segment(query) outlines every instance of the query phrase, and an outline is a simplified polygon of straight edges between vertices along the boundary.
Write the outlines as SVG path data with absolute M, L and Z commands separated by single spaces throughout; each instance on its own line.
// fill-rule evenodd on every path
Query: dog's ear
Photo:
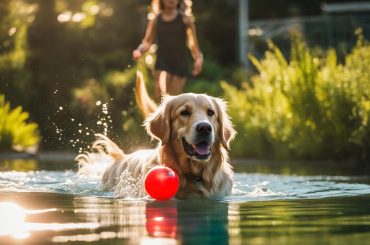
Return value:
M 147 131 L 149 135 L 155 138 L 160 140 L 162 145 L 165 145 L 169 141 L 171 133 L 171 109 L 172 107 L 171 96 L 164 96 L 162 102 L 156 111 L 149 116 L 146 120 L 144 124 Z
M 226 112 L 227 111 L 227 107 L 225 102 L 221 99 L 217 98 L 213 98 L 213 101 L 216 108 L 217 108 L 218 116 L 217 120 L 219 125 L 219 137 L 221 142 L 225 149 L 229 149 L 230 142 L 235 138 L 236 132 L 234 128 L 233 129 L 233 124 L 231 123 L 230 118 Z

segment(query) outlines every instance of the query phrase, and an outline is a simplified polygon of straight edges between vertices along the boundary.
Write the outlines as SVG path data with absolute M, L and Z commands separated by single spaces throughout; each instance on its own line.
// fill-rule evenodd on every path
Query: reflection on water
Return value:
M 141 244 L 152 244 L 158 242 L 169 244 L 184 243 L 208 243 L 227 244 L 229 240 L 228 213 L 229 207 L 228 203 L 208 200 L 199 200 L 177 201 L 173 200 L 164 202 L 139 202 L 116 200 L 107 200 L 102 198 L 76 197 L 73 202 L 78 218 L 87 222 L 97 222 L 106 227 L 117 227 L 112 235 L 115 238 L 121 238 L 130 243 L 135 243 L 139 237 Z M 65 240 L 76 241 L 76 235 L 68 237 L 64 237 Z M 233 214 L 237 213 L 234 204 L 230 206 L 234 207 Z M 104 239 L 101 235 L 99 239 Z
M 240 204 L 239 210 L 239 214 L 242 219 L 239 224 L 242 232 L 241 237 L 243 244 L 347 244 L 366 244 L 370 237 L 370 195 L 345 198 L 310 199 L 306 200 L 260 202 Z
M 26 218 L 25 210 L 24 210 L 18 205 L 14 203 L 8 202 L 3 202 L 1 203 L 0 204 L 0 236 L 9 235 L 17 239 L 23 239 L 29 237 L 29 232 L 27 228 L 26 227 L 25 216 Z
M 361 244 L 370 239 L 370 195 L 349 197 L 312 199 L 278 200 L 246 202 L 225 202 L 206 200 L 194 200 L 158 202 L 152 201 L 128 201 L 110 198 L 38 193 L 0 193 L 0 244 L 13 244 L 20 240 L 28 244 L 63 243 L 77 242 L 77 244 L 85 242 L 118 244 L 249 244 Z
M 133 201 L 125 202 L 120 200 L 99 198 L 95 197 L 75 197 L 73 201 L 74 211 L 78 218 L 87 222 L 97 222 L 101 224 L 103 228 L 106 227 L 116 227 L 113 229 L 109 229 L 109 230 L 114 238 L 127 239 L 127 240 L 134 239 L 136 240 L 140 237 L 144 236 L 145 232 L 144 228 L 145 224 L 145 202 L 141 201 Z M 75 235 L 70 237 L 65 237 L 66 240 L 75 239 Z M 103 230 L 98 236 L 104 234 L 105 230 Z M 104 239 L 104 237 L 100 237 L 100 239 Z
M 177 231 L 178 217 L 178 212 L 176 203 L 172 201 L 164 202 L 165 203 L 157 202 L 147 203 L 145 210 L 146 220 L 145 225 L 147 234 L 152 237 L 176 238 Z
M 99 227 L 99 223 L 42 223 L 26 222 L 27 215 L 32 215 L 44 213 L 58 211 L 54 208 L 50 209 L 38 210 L 28 210 L 24 209 L 16 203 L 10 202 L 0 202 L 0 236 L 10 236 L 16 239 L 25 239 L 30 236 L 30 232 L 35 231 L 61 231 L 65 230 L 88 229 L 95 229 Z
M 285 245 L 296 244 L 363 244 L 370 239 L 370 178 L 362 173 L 351 176 L 346 175 L 346 170 L 339 176 L 314 174 L 310 175 L 303 171 L 296 176 L 297 170 L 288 167 L 283 171 L 274 171 L 281 174 L 273 174 L 267 169 L 265 174 L 242 171 L 235 174 L 233 194 L 221 200 L 195 200 L 156 202 L 148 198 L 125 200 L 114 198 L 114 193 L 105 191 L 101 187 L 99 178 L 79 176 L 69 166 L 67 171 L 54 167 L 50 163 L 46 167 L 39 163 L 34 169 L 45 169 L 40 171 L 30 171 L 18 161 L 0 166 L 0 233 L 0 244 L 47 244 L 51 243 L 128 244 L 279 244 Z M 27 170 L 23 172 L 11 170 Z

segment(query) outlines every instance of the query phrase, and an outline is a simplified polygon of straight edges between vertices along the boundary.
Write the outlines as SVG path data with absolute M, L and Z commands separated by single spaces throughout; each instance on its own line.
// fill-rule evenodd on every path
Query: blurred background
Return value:
M 370 34 L 370 1 L 288 0 L 195 0 L 192 5 L 200 45 L 205 57 L 204 70 L 200 76 L 191 78 L 186 87 L 187 92 L 205 93 L 225 98 L 229 105 L 229 111 L 238 134 L 232 146 L 231 155 L 236 158 L 291 160 L 329 160 L 352 161 L 367 167 L 370 159 L 370 47 L 368 41 Z M 93 139 L 93 133 L 105 133 L 128 152 L 152 144 L 142 126 L 143 119 L 137 109 L 133 91 L 136 69 L 143 71 L 150 91 L 155 54 L 150 52 L 136 63 L 131 60 L 131 53 L 141 41 L 145 31 L 150 0 L 1 0 L 0 5 L 0 151 L 33 153 L 52 151 L 68 151 L 76 153 L 87 150 Z

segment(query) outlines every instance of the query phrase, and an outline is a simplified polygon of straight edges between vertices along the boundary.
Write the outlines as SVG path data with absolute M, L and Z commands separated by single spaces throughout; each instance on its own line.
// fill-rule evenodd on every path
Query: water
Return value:
M 370 177 L 362 172 L 355 175 L 345 169 L 338 175 L 330 175 L 322 168 L 316 171 L 306 165 L 301 165 L 299 171 L 290 165 L 288 175 L 286 166 L 272 169 L 256 170 L 255 165 L 241 164 L 236 165 L 235 183 L 232 195 L 219 200 L 173 200 L 165 202 L 156 202 L 147 197 L 140 199 L 130 198 L 125 200 L 114 197 L 114 193 L 102 190 L 99 179 L 95 177 L 78 176 L 72 169 L 72 164 L 36 163 L 34 168 L 21 171 L 12 171 L 22 169 L 22 163 L 13 164 L 1 164 L 0 181 L 0 244 L 9 244 L 23 242 L 28 244 L 61 243 L 77 243 L 87 242 L 99 244 L 228 244 L 364 244 L 370 240 Z M 307 169 L 302 172 L 302 166 Z M 309 174 L 295 174 L 304 172 Z
M 236 173 L 234 177 L 234 187 L 231 195 L 219 200 L 223 202 L 248 202 L 255 201 L 282 200 L 337 197 L 365 195 L 370 194 L 369 177 L 359 176 L 288 176 L 272 174 L 264 174 Z M 39 192 L 74 195 L 91 197 L 115 198 L 114 193 L 103 190 L 100 184 L 100 178 L 88 176 L 81 176 L 70 170 L 62 171 L 42 171 L 14 172 L 16 171 L 4 172 L 0 172 L 0 192 Z M 129 200 L 135 199 L 145 201 L 150 200 L 150 198 L 138 199 L 133 196 Z

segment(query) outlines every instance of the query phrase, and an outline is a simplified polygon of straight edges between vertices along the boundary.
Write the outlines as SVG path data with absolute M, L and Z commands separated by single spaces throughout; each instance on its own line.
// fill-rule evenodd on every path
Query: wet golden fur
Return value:
M 123 171 L 129 171 L 134 179 L 145 175 L 152 167 L 161 164 L 165 165 L 173 169 L 178 175 L 180 179 L 180 188 L 176 196 L 178 198 L 199 197 L 218 198 L 231 194 L 233 173 L 232 168 L 229 163 L 228 150 L 230 141 L 234 138 L 235 132 L 226 111 L 226 106 L 223 100 L 206 95 L 189 93 L 176 96 L 165 96 L 157 109 L 154 102 L 150 101 L 142 78 L 139 73 L 136 88 L 136 93 L 138 104 L 144 114 L 150 114 L 145 121 L 145 127 L 149 135 L 158 140 L 160 145 L 155 149 L 143 150 L 134 152 L 130 154 L 126 154 L 114 143 L 105 136 L 99 134 L 93 146 L 94 153 L 88 153 L 77 155 L 76 160 L 79 164 L 81 173 L 85 172 L 99 155 L 105 155 L 110 162 L 103 172 L 102 179 L 103 186 L 110 191 L 115 189 Z M 197 159 L 196 157 L 187 155 L 183 147 L 182 138 L 191 142 L 194 134 L 194 125 L 198 122 L 209 122 L 212 126 L 213 136 L 210 150 L 211 154 L 208 159 Z M 184 116 L 180 113 L 184 110 L 190 111 L 192 115 Z M 215 114 L 210 116 L 206 113 L 211 109 Z M 193 179 L 197 176 L 198 180 Z

